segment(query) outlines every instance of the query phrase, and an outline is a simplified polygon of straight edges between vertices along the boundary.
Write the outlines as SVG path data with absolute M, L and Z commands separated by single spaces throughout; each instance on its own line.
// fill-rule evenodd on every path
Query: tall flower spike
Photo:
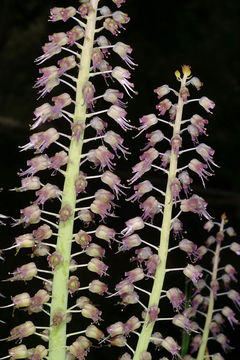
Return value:
M 186 239 L 178 242 L 182 235 L 184 225 L 180 219 L 183 212 L 193 212 L 210 220 L 211 218 L 207 211 L 207 201 L 195 194 L 189 195 L 191 185 L 193 180 L 187 172 L 187 168 L 199 175 L 204 185 L 204 179 L 213 174 L 206 169 L 213 163 L 214 150 L 207 145 L 201 144 L 193 149 L 186 148 L 185 133 L 190 132 L 196 143 L 198 136 L 205 133 L 205 125 L 207 121 L 196 115 L 189 120 L 183 120 L 184 110 L 190 101 L 190 85 L 200 89 L 202 83 L 196 77 L 192 79 L 190 66 L 184 65 L 182 69 L 182 76 L 179 70 L 175 73 L 180 85 L 179 92 L 166 85 L 160 86 L 155 91 L 161 101 L 156 107 L 159 112 L 159 117 L 154 114 L 145 115 L 140 120 L 137 137 L 151 126 L 153 131 L 145 137 L 150 140 L 140 156 L 140 162 L 133 166 L 132 170 L 134 174 L 128 183 L 131 185 L 142 176 L 142 181 L 134 187 L 135 193 L 128 200 L 139 200 L 139 207 L 143 212 L 142 217 L 135 217 L 125 222 L 126 226 L 121 233 L 124 237 L 120 250 L 130 250 L 134 248 L 136 259 L 141 267 L 125 273 L 126 279 L 116 286 L 120 296 L 124 304 L 139 302 L 144 309 L 144 320 L 139 333 L 137 345 L 133 353 L 133 360 L 154 358 L 154 354 L 150 354 L 148 347 L 149 343 L 154 336 L 154 331 L 161 327 L 161 321 L 173 320 L 173 324 L 188 331 L 198 331 L 198 325 L 188 318 L 195 315 L 196 310 L 189 308 L 182 314 L 177 315 L 173 318 L 164 318 L 161 303 L 166 296 L 175 310 L 183 310 L 186 297 L 178 287 L 174 287 L 164 290 L 163 286 L 167 286 L 166 278 L 169 272 L 181 271 L 196 286 L 201 286 L 200 282 L 204 275 L 204 269 L 194 264 L 186 264 L 181 268 L 167 268 L 167 264 L 171 264 L 171 252 L 179 248 L 186 251 L 192 261 L 202 258 L 207 251 L 205 247 L 198 247 L 191 241 Z M 174 357 L 180 357 L 180 347 L 174 339 L 166 334 L 158 343 Z M 146 241 L 133 232 L 144 229 L 149 228 L 158 233 L 160 237 L 158 247 L 154 234 Z M 161 185 L 156 186 L 145 178 L 152 168 L 161 173 Z M 198 159 L 191 160 L 188 165 L 179 167 L 178 163 L 186 164 L 185 153 L 194 150 L 207 162 L 202 164 Z M 153 283 L 149 284 L 148 291 L 134 284 L 140 280 L 144 277 Z M 172 129 L 172 133 L 167 139 L 158 126 L 162 123 Z M 200 100 L 200 104 L 208 109 L 214 106 L 211 102 Z M 176 105 L 172 100 L 163 97 L 173 95 L 179 97 Z M 232 313 L 225 311 L 231 322 L 235 321 Z M 168 112 L 171 122 L 162 118 Z M 142 299 L 143 292 L 148 298 L 146 304 L 146 297 Z M 129 283 L 134 285 L 135 290 L 132 289 Z M 189 121 L 193 129 L 189 130 Z M 217 286 L 212 282 L 212 287 Z M 172 242 L 172 247 L 168 248 Z M 168 141 L 160 141 L 164 139 Z
M 136 93 L 129 69 L 135 69 L 131 46 L 119 41 L 114 44 L 114 39 L 131 19 L 120 8 L 126 0 L 112 0 L 113 10 L 99 0 L 81 0 L 77 7 L 54 7 L 50 12 L 50 22 L 64 22 L 64 29 L 71 23 L 78 24 L 68 29 L 51 34 L 42 48 L 43 52 L 35 61 L 41 66 L 35 87 L 40 98 L 56 92 L 59 84 L 69 89 L 71 96 L 66 91 L 35 108 L 31 131 L 44 124 L 44 128 L 32 134 L 27 144 L 20 147 L 21 151 L 30 150 L 34 153 L 28 161 L 26 170 L 20 170 L 21 186 L 10 191 L 24 192 L 32 189 L 30 203 L 20 210 L 20 218 L 13 221 L 13 226 L 22 225 L 27 232 L 15 237 L 13 245 L 0 250 L 0 254 L 13 249 L 22 253 L 27 248 L 32 261 L 15 266 L 6 282 L 24 281 L 25 288 L 30 280 L 36 280 L 44 286 L 30 296 L 31 291 L 12 295 L 10 304 L 1 306 L 5 309 L 24 310 L 27 320 L 13 327 L 5 340 L 22 342 L 10 347 L 7 355 L 3 354 L 1 359 L 85 360 L 91 350 L 100 352 L 103 341 L 107 346 L 128 347 L 127 351 L 123 350 L 119 360 L 152 360 L 159 357 L 164 360 L 170 357 L 187 360 L 224 359 L 220 352 L 227 352 L 233 349 L 225 332 L 227 326 L 234 328 L 239 324 L 240 295 L 237 290 L 238 270 L 224 255 L 228 250 L 240 256 L 240 245 L 232 239 L 236 234 L 233 228 L 226 226 L 227 220 L 225 213 L 218 224 L 207 211 L 207 202 L 195 193 L 195 177 L 199 176 L 204 188 L 215 167 L 214 150 L 199 139 L 206 134 L 207 119 L 195 113 L 184 119 L 186 109 L 191 101 L 210 116 L 216 104 L 206 96 L 191 100 L 192 89 L 197 94 L 203 85 L 200 79 L 192 75 L 190 66 L 184 65 L 174 73 L 180 85 L 178 92 L 166 84 L 156 88 L 158 117 L 151 113 L 140 118 L 136 138 L 151 127 L 151 132 L 145 135 L 139 162 L 132 167 L 133 174 L 128 184 L 133 186 L 134 193 L 126 200 L 135 201 L 140 210 L 125 222 L 125 229 L 116 231 L 108 222 L 108 216 L 118 217 L 118 199 L 128 187 L 123 185 L 119 176 L 114 173 L 116 167 L 115 158 L 130 154 L 121 133 L 135 128 L 128 119 L 126 99 Z M 106 337 L 103 330 L 104 309 L 99 309 L 99 295 L 103 297 L 120 296 L 119 306 L 133 306 L 138 316 L 124 317 L 107 326 Z M 124 269 L 124 277 L 117 283 L 113 293 L 106 283 L 112 273 L 108 255 L 112 247 L 116 253 L 129 251 L 128 269 Z M 190 212 L 208 220 L 203 228 L 210 233 L 204 243 L 199 244 L 185 238 L 187 232 L 185 218 Z M 22 343 L 30 335 L 38 335 L 46 344 L 29 348 Z M 174 325 L 185 332 L 181 346 L 172 336 L 175 332 Z M 169 301 L 173 312 L 166 316 L 162 313 Z M 107 82 L 116 84 L 116 89 L 100 89 L 101 84 L 108 86 Z M 40 312 L 41 326 L 37 326 L 38 317 L 32 316 L 34 323 L 27 317 Z M 184 279 L 192 286 L 185 286 L 186 294 L 181 290 Z M 190 135 L 194 147 L 189 148 L 186 139 Z M 48 171 L 56 185 L 45 178 Z M 147 177 L 152 169 L 155 173 L 150 182 Z M 207 253 L 204 267 L 198 264 Z M 56 64 L 47 64 L 57 54 Z M 103 34 L 105 30 L 111 38 L 111 43 Z M 117 54 L 111 63 L 111 52 Z M 50 147 L 49 156 L 42 153 Z M 184 264 L 174 266 L 176 260 Z M 47 270 L 36 265 L 45 264 Z M 5 217 L 0 214 L 0 225 Z M 120 134 L 113 132 L 119 126 Z M 123 60 L 128 68 L 121 67 Z
M 65 32 L 56 32 L 48 37 L 48 42 L 42 47 L 43 53 L 36 61 L 40 64 L 51 59 L 58 53 L 57 64 L 41 66 L 39 76 L 34 87 L 39 91 L 39 97 L 47 96 L 60 83 L 72 92 L 53 96 L 51 101 L 40 105 L 35 109 L 32 130 L 51 121 L 51 127 L 31 134 L 29 143 L 21 147 L 21 151 L 32 150 L 36 153 L 27 163 L 27 170 L 20 170 L 21 186 L 16 191 L 34 190 L 36 197 L 32 200 L 30 205 L 20 210 L 20 219 L 14 220 L 14 226 L 21 224 L 30 229 L 27 233 L 16 237 L 14 245 L 4 250 L 32 248 L 33 261 L 18 267 L 11 273 L 10 281 L 29 281 L 34 278 L 44 281 L 46 289 L 41 289 L 33 296 L 22 297 L 13 296 L 13 303 L 9 306 L 24 307 L 29 315 L 39 312 L 43 315 L 44 328 L 39 327 L 29 321 L 12 329 L 7 340 L 22 339 L 35 333 L 49 343 L 46 348 L 42 345 L 29 349 L 24 345 L 9 349 L 9 354 L 6 358 L 19 358 L 58 360 L 77 358 L 83 360 L 92 346 L 92 341 L 101 341 L 105 334 L 94 325 L 86 324 L 86 320 L 98 324 L 101 320 L 102 311 L 93 305 L 98 296 L 104 296 L 108 291 L 107 285 L 97 279 L 89 281 L 85 272 L 89 271 L 97 277 L 107 276 L 108 262 L 102 260 L 106 252 L 105 247 L 111 245 L 111 240 L 116 241 L 116 230 L 107 226 L 107 216 L 115 217 L 114 211 L 118 211 L 114 199 L 124 193 L 121 179 L 113 172 L 117 164 L 113 161 L 120 151 L 126 157 L 129 149 L 123 145 L 122 129 L 126 131 L 133 128 L 127 117 L 125 94 L 119 90 L 122 86 L 126 94 L 135 93 L 134 84 L 130 80 L 130 72 L 120 66 L 113 67 L 104 59 L 112 51 L 120 55 L 131 69 L 134 63 L 130 55 L 133 49 L 123 43 L 112 45 L 108 39 L 98 33 L 108 28 L 112 34 L 118 34 L 130 20 L 127 14 L 119 10 L 113 11 L 106 6 L 99 7 L 100 0 L 82 1 L 77 10 L 72 6 L 64 7 L 55 7 L 50 10 L 50 21 L 69 23 L 74 20 L 78 24 Z M 89 291 L 94 300 L 89 300 L 80 306 L 80 301 L 75 306 L 68 306 L 68 297 L 72 301 L 82 291 Z M 57 175 L 55 180 L 61 179 L 57 186 L 41 178 L 43 170 L 52 171 L 51 175 Z M 103 79 L 95 80 L 99 74 L 116 82 L 116 89 L 104 89 L 105 85 Z M 33 260 L 40 255 L 45 258 L 48 269 L 39 269 Z M 115 120 L 120 126 L 120 135 L 110 129 Z M 55 129 L 53 119 L 57 123 L 64 121 L 64 126 L 58 124 L 65 133 L 60 133 Z M 116 337 L 110 341 L 118 346 L 124 339 Z M 68 334 L 68 322 L 72 322 L 70 328 L 76 327 L 74 333 Z M 107 105 L 103 111 L 100 107 L 101 97 Z M 118 0 L 113 3 L 119 8 L 125 0 Z M 42 153 L 51 146 L 52 151 L 50 156 Z M 100 190 L 96 190 L 96 178 L 100 181 Z M 76 336 L 75 341 L 69 342 L 69 336 Z M 93 163 L 95 168 L 87 166 L 89 162 Z M 129 274 L 129 278 L 133 279 L 134 274 Z M 63 178 L 63 188 L 59 185 Z M 102 220 L 106 225 L 99 225 Z M 103 89 L 98 89 L 102 83 Z M 96 133 L 95 139 L 91 133 Z M 45 331 L 39 333 L 39 328 Z M 102 118 L 97 117 L 100 112 Z M 99 96 L 94 93 L 104 94 Z

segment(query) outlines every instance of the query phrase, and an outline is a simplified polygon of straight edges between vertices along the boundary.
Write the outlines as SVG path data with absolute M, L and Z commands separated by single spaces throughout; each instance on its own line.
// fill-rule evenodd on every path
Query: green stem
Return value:
M 170 183 L 173 178 L 176 177 L 178 161 L 176 154 L 172 147 L 171 153 L 170 164 L 167 183 L 164 208 L 161 231 L 160 240 L 160 244 L 158 250 L 158 255 L 161 261 L 156 270 L 155 277 L 148 305 L 148 309 L 152 306 L 156 305 L 158 306 L 163 287 L 165 277 L 167 260 L 169 245 L 170 230 L 171 226 L 172 214 L 172 210 L 173 204 L 171 191 L 170 187 Z M 155 321 L 148 324 L 149 320 L 149 316 L 147 315 L 144 322 L 138 341 L 136 349 L 133 360 L 139 360 L 141 353 L 147 350 L 150 340 L 151 335 L 155 324 Z M 176 117 L 173 132 L 173 136 L 180 134 L 181 122 L 182 118 L 183 106 L 184 104 L 182 98 L 179 96 L 178 100 Z M 185 75 L 181 81 L 181 89 L 185 86 L 187 75 Z
M 52 320 L 55 313 L 60 310 L 66 315 L 68 298 L 68 292 L 67 283 L 69 275 L 69 268 L 71 252 L 71 241 L 73 236 L 74 216 L 74 212 L 76 201 L 76 193 L 74 183 L 79 173 L 80 157 L 82 153 L 82 147 L 84 134 L 83 133 L 78 143 L 76 138 L 72 138 L 68 155 L 69 159 L 65 175 L 65 179 L 62 200 L 62 207 L 68 204 L 73 211 L 73 215 L 65 222 L 59 221 L 58 236 L 56 250 L 60 252 L 64 259 L 63 263 L 57 266 L 54 272 L 52 291 L 51 313 L 50 322 L 51 328 L 49 338 L 49 351 L 48 360 L 65 360 L 66 354 L 66 319 L 57 327 L 52 326 Z M 82 93 L 83 86 L 88 81 L 90 69 L 96 21 L 96 11 L 99 0 L 91 0 L 92 9 L 88 16 L 85 32 L 85 37 L 82 51 L 80 68 L 77 81 L 76 100 L 76 105 L 73 122 L 81 121 L 85 125 L 86 115 L 86 105 Z
M 195 360 L 200 360 L 204 359 L 208 340 L 210 324 L 212 320 L 213 313 L 214 307 L 214 294 L 212 290 L 210 290 L 209 301 L 208 306 L 208 310 L 206 319 L 203 332 L 202 339 L 200 347 L 198 351 L 197 359 Z M 216 281 L 217 277 L 218 266 L 220 258 L 219 259 L 221 246 L 221 241 L 220 241 L 218 242 L 217 243 L 214 258 L 213 268 L 211 282 Z M 220 227 L 220 232 L 222 232 L 223 234 L 223 229 L 225 220 L 223 216 Z
M 181 351 L 180 356 L 183 357 L 188 353 L 189 346 L 191 334 L 183 330 L 182 333 Z M 184 308 L 187 309 L 191 304 L 191 292 L 188 280 L 186 277 L 185 282 L 185 298 L 186 296 L 185 304 Z

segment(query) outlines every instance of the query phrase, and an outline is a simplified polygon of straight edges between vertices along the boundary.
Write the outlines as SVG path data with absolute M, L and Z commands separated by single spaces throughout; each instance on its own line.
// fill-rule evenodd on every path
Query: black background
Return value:
M 240 208 L 239 177 L 240 173 L 239 158 L 239 97 L 240 93 L 239 40 L 240 4 L 238 0 L 173 1 L 163 2 L 150 0 L 146 1 L 127 0 L 121 10 L 128 13 L 132 21 L 126 26 L 127 30 L 119 36 L 119 40 L 129 44 L 133 47 L 133 57 L 138 66 L 132 76 L 138 96 L 129 101 L 128 117 L 134 125 L 138 125 L 138 118 L 155 110 L 156 98 L 152 90 L 164 83 L 176 88 L 174 71 L 180 68 L 182 64 L 190 64 L 194 75 L 199 77 L 204 84 L 201 95 L 205 95 L 216 103 L 213 115 L 209 114 L 205 115 L 209 122 L 208 131 L 209 137 L 204 141 L 216 150 L 215 161 L 220 167 L 215 170 L 216 176 L 207 181 L 207 188 L 203 191 L 199 180 L 195 181 L 194 189 L 209 202 L 209 212 L 217 219 L 224 210 L 235 229 L 239 233 Z M 62 1 L 38 1 L 1 0 L 0 29 L 0 58 L 1 85 L 0 96 L 0 136 L 1 158 L 1 181 L 0 186 L 6 189 L 20 185 L 16 173 L 21 168 L 26 168 L 25 161 L 30 155 L 18 152 L 18 146 L 28 142 L 29 123 L 31 123 L 33 108 L 48 100 L 36 100 L 36 91 L 31 88 L 39 72 L 34 64 L 34 59 L 41 54 L 40 46 L 47 42 L 47 35 L 61 30 L 62 23 L 51 24 L 47 22 L 49 8 L 56 6 L 77 6 L 78 2 Z M 1 193 L 1 206 L 0 213 L 9 214 L 16 218 L 19 213 L 18 209 L 27 206 L 24 197 L 5 191 Z M 127 163 L 119 161 L 118 170 L 123 180 L 130 177 L 130 167 L 136 160 L 144 140 L 144 135 L 132 143 L 132 154 Z M 2 229 L 4 246 L 15 236 L 15 228 L 9 236 L 9 230 Z M 127 204 L 120 216 L 122 221 L 128 219 L 133 207 Z M 7 265 L 7 258 L 4 263 L 4 271 L 13 271 L 14 265 Z M 239 353 L 237 349 L 227 358 L 237 359 Z M 113 9 L 114 5 L 109 1 L 104 3 Z M 65 23 L 65 29 L 71 28 L 72 24 Z M 54 59 L 46 65 L 54 64 Z M 236 338 L 232 343 L 237 346 Z M 131 135 L 126 141 L 131 142 Z M 238 326 L 235 331 L 239 335 Z M 13 256 L 12 263 L 16 262 Z M 110 36 L 113 43 L 115 39 Z

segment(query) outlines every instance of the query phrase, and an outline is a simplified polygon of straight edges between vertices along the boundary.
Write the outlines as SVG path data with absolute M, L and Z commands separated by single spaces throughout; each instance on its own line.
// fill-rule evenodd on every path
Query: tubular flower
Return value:
M 209 166 L 206 164 L 204 164 L 199 161 L 196 159 L 192 159 L 188 165 L 189 169 L 193 171 L 200 177 L 204 187 L 205 187 L 205 184 L 204 179 L 207 179 L 207 176 L 211 176 L 214 175 L 205 169 Z
M 240 249 L 237 243 L 231 241 L 236 234 L 233 228 L 223 226 L 227 220 L 223 214 L 221 225 L 213 221 L 207 211 L 207 202 L 199 196 L 190 194 L 192 181 L 188 168 L 198 175 L 203 183 L 212 173 L 214 151 L 210 146 L 199 142 L 199 135 L 206 135 L 207 120 L 196 114 L 185 119 L 183 114 L 191 101 L 210 112 L 216 105 L 205 96 L 190 100 L 191 85 L 199 91 L 203 83 L 191 74 L 191 66 L 185 65 L 174 73 L 180 84 L 178 92 L 166 84 L 155 88 L 158 99 L 157 110 L 159 117 L 151 112 L 139 118 L 139 128 L 133 126 L 128 118 L 126 97 L 137 93 L 131 79 L 131 71 L 136 65 L 132 57 L 132 47 L 120 41 L 114 43 L 112 35 L 118 35 L 131 18 L 120 10 L 115 11 L 96 0 L 80 0 L 78 7 L 54 7 L 50 12 L 50 22 L 67 21 L 78 24 L 67 31 L 52 33 L 42 48 L 42 54 L 35 60 L 39 65 L 58 54 L 56 64 L 41 67 L 35 85 L 40 97 L 49 96 L 50 90 L 56 92 L 59 84 L 70 89 L 71 93 L 63 92 L 35 109 L 31 130 L 43 125 L 43 129 L 31 135 L 27 144 L 20 147 L 21 151 L 30 150 L 36 155 L 27 162 L 27 170 L 20 170 L 21 187 L 13 189 L 20 192 L 34 190 L 35 197 L 29 205 L 20 210 L 20 219 L 14 220 L 13 226 L 21 224 L 32 229 L 14 238 L 14 244 L 0 251 L 0 260 L 3 252 L 12 249 L 31 252 L 31 262 L 18 266 L 5 282 L 36 280 L 44 285 L 31 296 L 27 291 L 11 297 L 10 304 L 0 307 L 23 311 L 28 315 L 40 313 L 49 319 L 44 328 L 28 321 L 13 328 L 7 340 L 20 340 L 34 334 L 49 342 L 47 347 L 40 345 L 29 349 L 23 344 L 10 348 L 7 356 L 1 358 L 40 360 L 44 358 L 48 359 L 85 360 L 91 347 L 101 349 L 103 340 L 108 346 L 128 347 L 132 354 L 122 351 L 121 360 L 151 360 L 156 358 L 152 344 L 175 358 L 193 359 L 190 354 L 180 354 L 181 348 L 171 336 L 162 336 L 157 327 L 168 321 L 188 332 L 198 333 L 191 342 L 192 351 L 199 351 L 198 360 L 206 356 L 206 329 L 211 332 L 210 339 L 218 342 L 226 352 L 230 350 L 229 341 L 222 332 L 224 321 L 228 320 L 232 327 L 239 323 L 235 312 L 227 305 L 215 311 L 214 305 L 221 295 L 228 297 L 236 307 L 240 308 L 240 294 L 229 287 L 237 280 L 237 271 L 230 263 L 219 266 L 221 250 L 229 249 L 239 255 Z M 138 162 L 132 166 L 132 174 L 127 186 L 123 185 L 121 178 L 113 172 L 117 169 L 117 158 L 123 155 L 125 159 L 130 152 L 121 133 L 136 129 L 136 138 L 153 126 L 152 131 L 143 136 L 144 144 Z M 105 312 L 97 306 L 97 296 L 107 297 L 119 296 L 122 307 L 134 305 L 139 315 L 119 319 L 107 326 L 107 335 L 99 328 Z M 204 227 L 209 233 L 214 226 L 219 226 L 217 234 L 208 237 L 204 244 L 198 244 L 185 238 L 187 231 L 183 222 L 187 212 L 195 213 L 209 221 Z M 114 293 L 100 277 L 112 278 L 113 271 L 109 266 L 108 254 L 113 250 L 117 256 L 127 257 L 130 267 L 124 270 L 124 276 L 117 283 L 113 285 Z M 117 199 L 123 194 L 130 201 L 135 201 L 142 215 L 137 213 L 125 222 L 124 230 L 114 229 L 114 221 L 119 226 Z M 177 271 L 182 271 L 186 278 L 192 282 L 193 294 L 185 294 L 177 287 L 168 287 L 166 279 L 170 275 L 172 281 Z M 183 251 L 191 264 L 185 263 L 184 267 L 168 266 Z M 166 318 L 160 312 L 163 300 L 169 302 L 176 314 Z M 208 258 L 212 256 L 212 271 L 195 264 L 207 253 Z M 193 159 L 186 165 L 183 158 L 194 150 L 204 161 Z M 110 63 L 112 51 L 119 62 L 125 61 L 127 69 L 117 65 L 113 68 Z M 195 321 L 203 312 L 207 313 L 205 325 L 200 328 Z M 46 181 L 44 170 L 49 170 L 58 186 Z M 195 147 L 186 148 L 185 134 L 191 137 Z M 147 172 L 159 170 L 163 176 L 156 171 L 151 181 L 147 180 Z M 126 0 L 111 0 L 119 8 Z M 225 235 L 230 238 L 231 244 L 223 246 Z M 103 35 L 106 30 L 110 32 L 111 42 Z M 135 334 L 138 338 L 135 345 L 129 338 Z M 131 185 L 134 195 L 125 194 Z M 107 86 L 113 80 L 116 90 Z M 73 342 L 68 342 L 71 336 L 77 336 Z M 107 89 L 98 89 L 101 82 Z M 39 268 L 38 264 L 45 264 L 46 269 Z M 224 292 L 219 292 L 222 285 L 226 288 Z M 218 359 L 218 353 L 209 356 Z M 114 131 L 118 126 L 120 135 Z M 134 205 L 127 202 L 129 209 Z M 111 223 L 106 221 L 111 215 Z M 46 149 L 50 155 L 43 154 Z M 163 125 L 164 133 L 159 129 Z
M 130 130 L 134 127 L 128 123 L 130 122 L 125 118 L 125 117 L 127 113 L 126 111 L 117 105 L 112 105 L 107 112 L 108 116 L 115 120 L 121 127 L 124 130 Z
M 170 92 L 170 89 L 168 85 L 163 85 L 159 87 L 154 90 L 155 93 L 157 94 L 158 98 L 159 99 L 166 95 Z
M 120 177 L 113 173 L 116 165 L 114 160 L 122 154 L 125 158 L 129 153 L 122 136 L 111 130 L 112 119 L 120 126 L 120 131 L 126 131 L 134 128 L 127 119 L 125 96 L 118 88 L 122 86 L 129 95 L 136 94 L 129 70 L 116 65 L 114 69 L 105 59 L 112 52 L 120 56 L 131 70 L 135 65 L 131 57 L 132 48 L 120 41 L 114 45 L 103 35 L 95 39 L 95 34 L 106 29 L 117 36 L 130 19 L 127 14 L 118 10 L 114 12 L 106 6 L 98 7 L 99 0 L 92 1 L 81 1 L 77 9 L 71 6 L 65 7 L 55 7 L 50 10 L 50 21 L 77 22 L 77 25 L 64 32 L 60 31 L 49 35 L 48 40 L 42 47 L 42 54 L 35 60 L 39 65 L 59 54 L 55 64 L 41 67 L 34 87 L 39 91 L 39 97 L 48 96 L 51 90 L 57 91 L 57 85 L 67 86 L 71 92 L 71 96 L 66 92 L 52 97 L 51 102 L 46 102 L 35 109 L 31 130 L 59 119 L 66 124 L 58 123 L 58 129 L 51 127 L 32 134 L 28 143 L 20 148 L 21 151 L 33 150 L 36 156 L 27 161 L 27 170 L 20 170 L 21 187 L 13 189 L 19 192 L 34 190 L 36 197 L 29 205 L 20 210 L 20 219 L 14 220 L 13 225 L 36 226 L 29 232 L 15 237 L 14 244 L 6 249 L 32 249 L 31 257 L 37 261 L 44 260 L 49 270 L 38 268 L 34 262 L 17 267 L 7 281 L 27 281 L 36 278 L 44 283 L 44 288 L 37 291 L 32 297 L 26 292 L 12 297 L 11 307 L 24 308 L 29 315 L 40 312 L 50 318 L 48 326 L 40 333 L 39 327 L 27 322 L 12 329 L 8 340 L 22 339 L 34 333 L 49 341 L 48 350 L 42 345 L 27 350 L 25 345 L 10 349 L 7 357 L 16 358 L 28 358 L 34 360 L 60 358 L 84 360 L 92 344 L 82 333 L 98 341 L 104 339 L 104 333 L 92 324 L 80 330 L 76 341 L 66 347 L 67 329 L 64 324 L 70 322 L 78 311 L 87 322 L 100 322 L 102 311 L 93 305 L 91 299 L 81 296 L 75 304 L 81 310 L 73 310 L 74 306 L 68 309 L 68 296 L 74 297 L 84 289 L 95 296 L 109 294 L 107 285 L 97 279 L 89 281 L 72 273 L 82 268 L 91 272 L 93 276 L 107 276 L 108 266 L 102 260 L 107 252 L 106 247 L 111 247 L 111 242 L 121 243 L 117 238 L 117 233 L 113 228 L 97 223 L 106 220 L 107 216 L 116 217 L 114 212 L 118 207 L 114 200 L 124 193 Z M 125 333 L 133 331 L 140 326 L 133 318 L 127 325 L 123 324 L 123 333 L 112 332 L 111 344 L 122 347 L 126 342 Z M 116 83 L 117 89 L 100 90 L 100 96 L 95 95 L 102 80 L 94 81 L 99 74 L 103 75 L 106 85 L 108 77 Z M 44 176 L 35 176 L 42 170 L 50 170 L 52 176 L 56 175 L 58 186 L 50 183 Z M 124 304 L 137 302 L 138 296 L 132 284 L 132 292 L 123 295 Z M 137 270 L 127 274 L 129 281 L 136 281 L 145 275 L 143 271 Z M 94 106 L 99 107 L 99 98 L 110 103 L 110 108 L 94 113 Z M 142 263 L 150 258 L 143 251 L 138 254 L 138 260 Z M 102 187 L 98 188 L 94 183 L 96 178 L 101 181 Z M 132 229 L 142 228 L 142 218 L 138 225 L 132 225 Z M 89 162 L 93 163 L 96 168 L 85 169 Z M 115 4 L 120 7 L 124 0 L 115 0 Z M 61 56 L 61 51 L 68 52 L 68 56 Z M 50 155 L 41 154 L 50 148 Z M 155 267 L 149 263 L 149 272 Z M 95 116 L 103 113 L 103 119 Z M 56 209 L 54 202 L 60 202 Z M 92 148 L 100 139 L 100 144 Z M 76 227 L 80 222 L 80 229 Z M 105 245 L 99 246 L 102 241 Z
M 207 112 L 212 113 L 211 110 L 212 109 L 214 109 L 215 105 L 215 103 L 211 100 L 204 96 L 205 97 L 200 98 L 199 103 Z
M 169 109 L 170 111 L 170 109 L 172 105 L 171 101 L 169 99 L 165 99 L 161 101 L 156 107 L 158 109 L 159 113 L 159 115 L 165 115 L 165 114 Z
M 205 200 L 197 195 L 193 195 L 191 198 L 182 200 L 181 203 L 180 207 L 183 212 L 191 212 L 199 214 L 201 217 L 202 215 L 209 220 L 211 219 L 210 215 L 206 212 L 207 203 Z
M 134 69 L 134 65 L 135 67 L 136 65 L 133 61 L 133 59 L 127 54 L 131 54 L 133 49 L 128 45 L 125 44 L 121 42 L 117 42 L 113 47 L 113 51 L 119 55 L 131 69 Z
M 206 162 L 209 168 L 210 168 L 210 164 L 214 164 L 212 165 L 217 166 L 214 162 L 212 158 L 215 152 L 211 147 L 203 143 L 200 143 L 196 148 L 196 152 L 202 156 L 202 157 Z
M 113 69 L 111 74 L 113 78 L 114 78 L 119 81 L 119 82 L 123 87 L 127 94 L 131 97 L 129 90 L 134 93 L 137 94 L 137 92 L 133 90 L 134 84 L 129 82 L 128 79 L 129 79 L 131 75 L 129 71 L 121 67 L 118 66 Z
M 104 94 L 103 96 L 104 100 L 111 103 L 119 106 L 125 108 L 126 106 L 126 104 L 122 101 L 120 100 L 123 98 L 124 94 L 121 92 L 115 89 L 107 89 Z

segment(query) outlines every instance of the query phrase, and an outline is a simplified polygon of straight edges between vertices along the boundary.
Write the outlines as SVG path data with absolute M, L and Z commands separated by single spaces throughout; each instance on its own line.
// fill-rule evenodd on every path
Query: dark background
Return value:
M 202 140 L 216 150 L 215 161 L 220 167 L 215 170 L 216 176 L 209 179 L 206 190 L 202 189 L 200 181 L 196 180 L 195 190 L 208 201 L 210 212 L 217 220 L 224 210 L 235 229 L 239 233 L 240 207 L 240 188 L 239 143 L 240 125 L 238 112 L 240 91 L 239 42 L 240 2 L 236 0 L 174 1 L 163 2 L 150 0 L 146 1 L 128 0 L 121 10 L 130 14 L 131 22 L 126 26 L 127 31 L 119 36 L 119 40 L 130 44 L 133 48 L 134 61 L 139 64 L 132 77 L 139 95 L 129 102 L 128 117 L 137 126 L 139 117 L 155 111 L 156 97 L 152 90 L 164 83 L 176 88 L 174 71 L 180 68 L 182 64 L 190 64 L 194 75 L 199 77 L 204 84 L 201 94 L 207 96 L 216 103 L 213 115 L 201 113 L 209 120 L 208 133 L 210 137 Z M 49 99 L 36 101 L 36 92 L 32 87 L 38 74 L 37 68 L 34 64 L 34 59 L 42 53 L 40 48 L 47 40 L 47 35 L 61 30 L 62 23 L 54 24 L 47 22 L 50 7 L 76 5 L 79 2 L 61 1 L 38 1 L 2 0 L 0 18 L 0 70 L 1 74 L 0 111 L 1 187 L 8 189 L 20 185 L 16 173 L 21 168 L 26 168 L 25 161 L 30 155 L 18 152 L 18 146 L 28 142 L 29 130 L 33 109 Z M 4 190 L 1 194 L 1 206 L 0 213 L 10 214 L 14 217 L 18 216 L 18 208 L 24 207 L 24 196 L 20 197 Z M 119 172 L 124 179 L 130 178 L 130 167 L 137 158 L 144 136 L 135 141 L 128 165 L 120 161 Z M 123 218 L 127 219 L 127 210 L 132 211 L 131 205 L 125 207 Z M 237 359 L 239 354 L 238 350 L 230 355 L 229 359 Z M 67 30 L 73 25 L 68 22 L 64 25 Z M 10 241 L 5 233 L 2 241 Z M 54 64 L 54 59 L 43 66 Z M 15 236 L 14 230 L 10 237 Z M 110 36 L 113 43 L 115 39 Z M 114 8 L 110 1 L 110 7 Z

